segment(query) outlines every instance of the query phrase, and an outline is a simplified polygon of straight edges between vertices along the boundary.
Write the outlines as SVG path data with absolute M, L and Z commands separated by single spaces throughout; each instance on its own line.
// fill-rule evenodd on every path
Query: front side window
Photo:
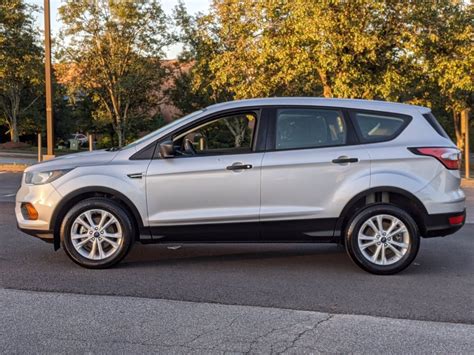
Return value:
M 337 110 L 325 109 L 315 109 L 290 108 L 286 109 L 281 109 L 277 110 L 276 128 L 276 139 L 275 146 L 276 150 L 325 147 L 336 146 L 346 144 L 347 136 L 347 129 L 341 112 Z
M 257 118 L 255 113 L 237 113 L 206 122 L 201 125 L 181 134 L 174 139 L 175 146 L 182 155 L 203 155 L 226 154 L 235 154 L 247 152 L 251 152 L 256 124 Z
M 375 113 L 355 112 L 354 116 L 355 118 L 355 124 L 359 131 L 361 140 L 366 143 L 385 141 L 392 139 L 405 127 L 409 120 L 409 116 L 395 116 Z

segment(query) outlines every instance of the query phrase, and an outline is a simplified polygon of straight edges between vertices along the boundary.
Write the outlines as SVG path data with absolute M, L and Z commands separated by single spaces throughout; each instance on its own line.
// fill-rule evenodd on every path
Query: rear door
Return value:
M 262 224 L 263 237 L 268 240 L 280 240 L 293 241 L 332 237 L 337 219 L 349 199 L 360 191 L 370 188 L 370 162 L 368 153 L 363 145 L 359 145 L 351 123 L 344 111 L 337 108 L 319 107 L 280 107 L 272 110 L 272 117 L 267 144 L 267 149 L 262 164 L 261 208 L 260 217 Z

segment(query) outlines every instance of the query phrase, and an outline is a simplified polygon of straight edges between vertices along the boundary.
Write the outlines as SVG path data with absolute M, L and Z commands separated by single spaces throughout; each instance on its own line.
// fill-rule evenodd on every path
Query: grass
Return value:
M 28 166 L 24 164 L 0 164 L 0 171 L 15 172 L 23 172 Z
M 38 148 L 33 146 L 31 147 L 10 149 L 0 148 L 0 154 L 3 153 L 18 153 L 29 154 L 37 156 L 38 152 Z M 89 150 L 84 148 L 82 149 L 76 150 L 64 149 L 58 150 L 60 149 L 55 149 L 55 155 L 63 155 L 75 153 L 80 152 L 88 151 Z M 42 148 L 41 153 L 42 151 L 42 155 L 48 154 L 47 153 L 47 148 Z

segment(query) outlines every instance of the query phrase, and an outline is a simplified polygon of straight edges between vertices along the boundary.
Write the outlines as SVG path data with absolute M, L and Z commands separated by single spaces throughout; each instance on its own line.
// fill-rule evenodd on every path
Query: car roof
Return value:
M 393 102 L 374 100 L 352 99 L 329 98 L 313 97 L 274 97 L 272 98 L 260 98 L 231 101 L 212 105 L 206 108 L 207 113 L 223 110 L 237 108 L 241 108 L 253 106 L 266 106 L 283 105 L 306 106 L 310 106 L 350 108 L 381 111 L 397 113 L 404 113 L 408 114 L 419 113 L 426 113 L 431 111 L 426 107 Z

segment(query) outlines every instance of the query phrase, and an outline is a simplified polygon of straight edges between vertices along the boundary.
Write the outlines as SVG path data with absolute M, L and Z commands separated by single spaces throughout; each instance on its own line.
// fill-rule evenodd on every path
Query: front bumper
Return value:
M 22 228 L 18 225 L 17 224 L 18 229 L 22 232 L 29 235 L 37 238 L 48 243 L 53 243 L 54 241 L 54 235 L 52 231 L 46 230 L 39 230 Z
M 424 222 L 425 230 L 421 232 L 423 232 L 423 237 L 427 238 L 436 237 L 446 236 L 454 233 L 461 229 L 465 223 L 466 215 L 466 211 L 465 209 L 461 212 L 438 214 L 426 215 L 424 218 Z M 459 216 L 463 216 L 462 222 L 457 224 L 451 224 L 449 219 L 453 217 L 457 217 Z
M 55 208 L 61 199 L 61 196 L 51 184 L 37 185 L 30 185 L 22 184 L 16 195 L 15 213 L 18 227 L 22 232 L 39 238 L 46 241 L 53 241 L 53 234 L 50 229 L 52 216 Z M 38 218 L 35 220 L 30 220 L 23 215 L 21 207 L 22 203 L 28 203 L 32 204 L 38 213 Z

